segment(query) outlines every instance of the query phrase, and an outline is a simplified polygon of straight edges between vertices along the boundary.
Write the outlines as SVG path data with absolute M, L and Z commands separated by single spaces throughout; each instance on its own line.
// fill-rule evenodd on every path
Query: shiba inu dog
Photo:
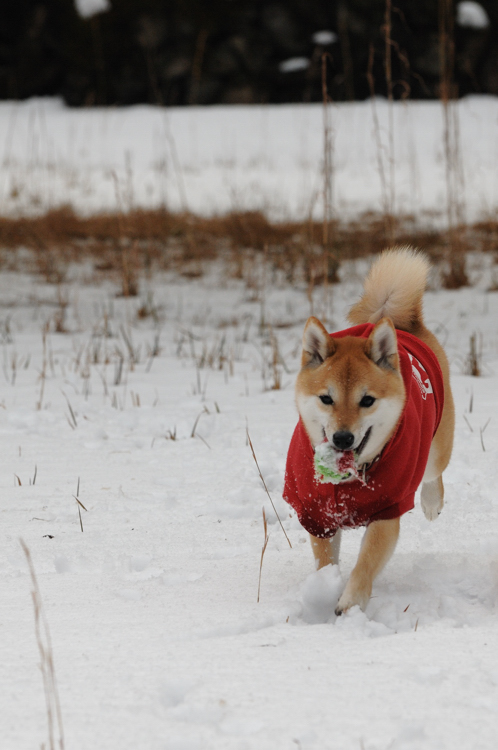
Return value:
M 366 525 L 366 530 L 358 559 L 336 608 L 338 615 L 355 605 L 365 608 L 370 598 L 373 581 L 393 553 L 399 535 L 400 517 L 413 508 L 415 491 L 422 482 L 421 503 L 426 517 L 433 521 L 442 510 L 444 493 L 442 474 L 449 461 L 452 449 L 454 425 L 454 407 L 450 388 L 448 363 L 443 349 L 435 337 L 423 324 L 422 299 L 430 266 L 425 256 L 409 248 L 399 248 L 384 252 L 373 265 L 366 279 L 362 299 L 350 309 L 349 319 L 353 327 L 330 335 L 318 319 L 310 317 L 304 329 L 301 367 L 296 384 L 296 401 L 300 417 L 288 452 L 284 497 L 296 511 L 302 525 L 309 533 L 317 567 L 338 563 L 341 529 Z

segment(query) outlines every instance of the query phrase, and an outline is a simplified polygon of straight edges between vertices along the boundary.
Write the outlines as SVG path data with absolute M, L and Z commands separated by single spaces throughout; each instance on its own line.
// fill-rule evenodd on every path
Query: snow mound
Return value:
M 334 611 L 344 585 L 337 565 L 328 565 L 307 577 L 301 589 L 302 615 L 302 620 L 309 624 L 329 623 L 337 620 Z

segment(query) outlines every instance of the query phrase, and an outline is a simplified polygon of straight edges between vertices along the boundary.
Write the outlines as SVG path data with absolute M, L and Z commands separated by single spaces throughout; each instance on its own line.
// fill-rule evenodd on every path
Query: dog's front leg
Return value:
M 335 611 L 337 616 L 355 605 L 359 605 L 361 609 L 365 609 L 371 595 L 373 581 L 388 561 L 392 554 L 396 545 L 399 534 L 400 520 L 396 519 L 375 521 L 368 526 L 364 536 L 357 563 L 353 570 Z
M 442 477 L 440 476 L 432 481 L 422 483 L 421 498 L 421 502 L 422 508 L 426 517 L 429 521 L 435 520 L 441 512 L 444 504 L 444 487 Z
M 332 538 L 325 539 L 315 537 L 310 534 L 310 538 L 312 549 L 315 559 L 315 564 L 317 571 L 329 564 L 338 564 L 339 560 L 339 556 L 341 536 L 341 530 L 339 529 Z

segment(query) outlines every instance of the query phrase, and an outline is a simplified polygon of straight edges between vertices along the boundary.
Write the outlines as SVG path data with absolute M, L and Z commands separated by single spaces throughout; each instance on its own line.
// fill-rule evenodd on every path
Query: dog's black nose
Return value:
M 347 431 L 338 431 L 333 434 L 333 443 L 335 448 L 342 451 L 349 450 L 352 446 L 354 442 L 354 436 L 351 432 Z

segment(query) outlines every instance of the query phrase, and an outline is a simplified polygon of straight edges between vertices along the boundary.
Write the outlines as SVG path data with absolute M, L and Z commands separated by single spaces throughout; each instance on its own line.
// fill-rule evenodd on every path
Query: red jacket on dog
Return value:
M 283 497 L 296 511 L 301 525 L 315 537 L 326 538 L 333 536 L 339 528 L 364 526 L 372 521 L 397 518 L 413 508 L 415 492 L 422 481 L 432 440 L 440 422 L 444 401 L 444 390 L 441 370 L 436 357 L 430 348 L 412 334 L 396 330 L 401 371 L 406 391 L 406 402 L 396 431 L 384 448 L 380 458 L 366 470 L 366 487 L 358 479 L 341 484 L 321 483 L 315 478 L 314 451 L 301 419 L 295 429 L 288 452 Z M 334 337 L 354 336 L 367 338 L 375 326 L 371 324 L 362 324 L 330 335 Z

